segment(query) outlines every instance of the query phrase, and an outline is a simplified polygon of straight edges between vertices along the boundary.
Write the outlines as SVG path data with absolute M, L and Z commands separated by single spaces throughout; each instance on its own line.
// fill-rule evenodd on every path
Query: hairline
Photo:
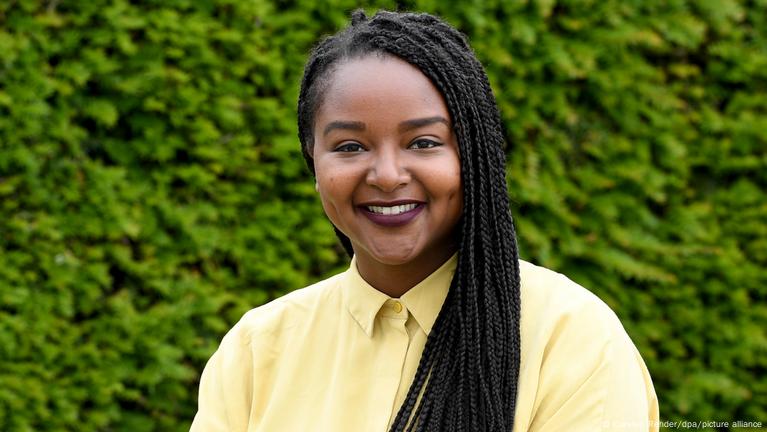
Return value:
M 357 50 L 352 52 L 348 49 L 341 54 L 332 63 L 328 64 L 325 70 L 320 74 L 315 77 L 308 90 L 310 96 L 310 100 L 314 100 L 315 104 L 311 110 L 311 121 L 307 130 L 307 136 L 306 149 L 311 158 L 313 163 L 313 153 L 316 139 L 315 130 L 318 113 L 322 109 L 326 95 L 331 83 L 331 77 L 342 67 L 352 62 L 375 56 L 382 60 L 394 58 L 402 61 L 415 68 L 426 77 L 433 86 L 443 100 L 448 111 L 450 129 L 454 131 L 458 124 L 451 111 L 448 99 L 438 84 L 422 69 L 419 66 L 396 54 L 379 48 L 376 48 L 368 51 Z

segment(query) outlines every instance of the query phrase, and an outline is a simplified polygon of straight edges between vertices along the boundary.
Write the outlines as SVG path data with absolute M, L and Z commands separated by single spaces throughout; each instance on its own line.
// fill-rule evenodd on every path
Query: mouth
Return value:
M 389 206 L 364 206 L 368 211 L 376 214 L 385 215 L 397 215 L 405 213 L 414 209 L 419 205 L 415 203 L 410 203 L 412 204 L 408 204 Z
M 425 203 L 421 202 L 410 201 L 408 202 L 382 203 L 369 203 L 365 205 L 359 206 L 363 215 L 364 215 L 371 221 L 377 225 L 388 227 L 395 227 L 405 225 L 412 221 L 425 208 Z

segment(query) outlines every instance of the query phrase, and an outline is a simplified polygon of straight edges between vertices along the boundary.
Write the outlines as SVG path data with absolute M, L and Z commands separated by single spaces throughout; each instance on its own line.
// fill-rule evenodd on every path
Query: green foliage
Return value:
M 320 207 L 300 153 L 294 125 L 297 87 L 307 52 L 319 36 L 338 30 L 356 4 L 352 1 L 170 0 L 67 2 L 20 0 L 0 5 L 0 430 L 157 431 L 186 430 L 194 413 L 199 373 L 225 331 L 248 309 L 335 271 L 346 262 Z M 508 180 L 524 258 L 564 272 L 599 295 L 617 311 L 652 371 L 664 419 L 713 420 L 767 420 L 767 191 L 767 2 L 757 1 L 450 1 L 377 2 L 375 7 L 416 9 L 439 13 L 467 33 L 488 70 L 501 107 L 508 139 Z

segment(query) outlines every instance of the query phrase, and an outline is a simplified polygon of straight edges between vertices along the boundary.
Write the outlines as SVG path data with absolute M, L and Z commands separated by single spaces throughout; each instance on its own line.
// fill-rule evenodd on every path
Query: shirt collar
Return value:
M 457 263 L 457 254 L 456 253 L 426 278 L 406 292 L 399 300 L 413 317 L 424 332 L 428 336 L 440 311 L 448 292 Z M 361 327 L 368 337 L 372 336 L 377 314 L 385 302 L 391 298 L 373 287 L 362 278 L 358 271 L 356 263 L 356 257 L 353 257 L 349 268 L 346 272 L 342 284 L 344 302 L 349 312 Z

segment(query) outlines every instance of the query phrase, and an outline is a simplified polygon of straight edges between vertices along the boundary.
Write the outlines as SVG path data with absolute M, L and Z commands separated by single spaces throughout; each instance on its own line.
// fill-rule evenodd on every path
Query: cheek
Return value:
M 455 219 L 459 218 L 463 211 L 463 186 L 461 176 L 460 163 L 456 160 L 454 165 L 444 173 L 444 192 L 448 199 L 448 211 L 451 218 Z
M 331 172 L 324 171 L 329 174 L 323 175 L 318 173 L 317 180 L 317 189 L 326 212 L 331 211 L 333 207 L 338 207 L 342 202 L 350 200 L 349 194 L 344 183 L 343 178 Z
M 317 175 L 317 190 L 323 203 L 327 202 L 328 200 L 332 198 L 333 194 L 334 185 L 334 181 L 332 176 L 323 176 Z
M 452 199 L 458 199 L 459 203 L 462 201 L 463 189 L 461 174 L 460 161 L 456 157 L 449 166 L 448 164 L 442 175 L 444 180 L 443 184 L 445 185 L 446 192 L 450 195 Z
M 317 178 L 317 189 L 323 209 L 325 214 L 335 226 L 338 222 L 336 207 L 333 190 L 333 183 L 332 178 L 323 178 L 319 176 Z
M 438 199 L 442 204 L 444 211 L 449 212 L 448 216 L 452 216 L 452 213 L 461 211 L 463 204 L 463 188 L 462 184 L 460 166 L 457 160 L 450 160 L 440 163 L 433 163 L 431 171 L 424 173 L 427 180 L 428 178 L 428 189 L 433 198 Z

